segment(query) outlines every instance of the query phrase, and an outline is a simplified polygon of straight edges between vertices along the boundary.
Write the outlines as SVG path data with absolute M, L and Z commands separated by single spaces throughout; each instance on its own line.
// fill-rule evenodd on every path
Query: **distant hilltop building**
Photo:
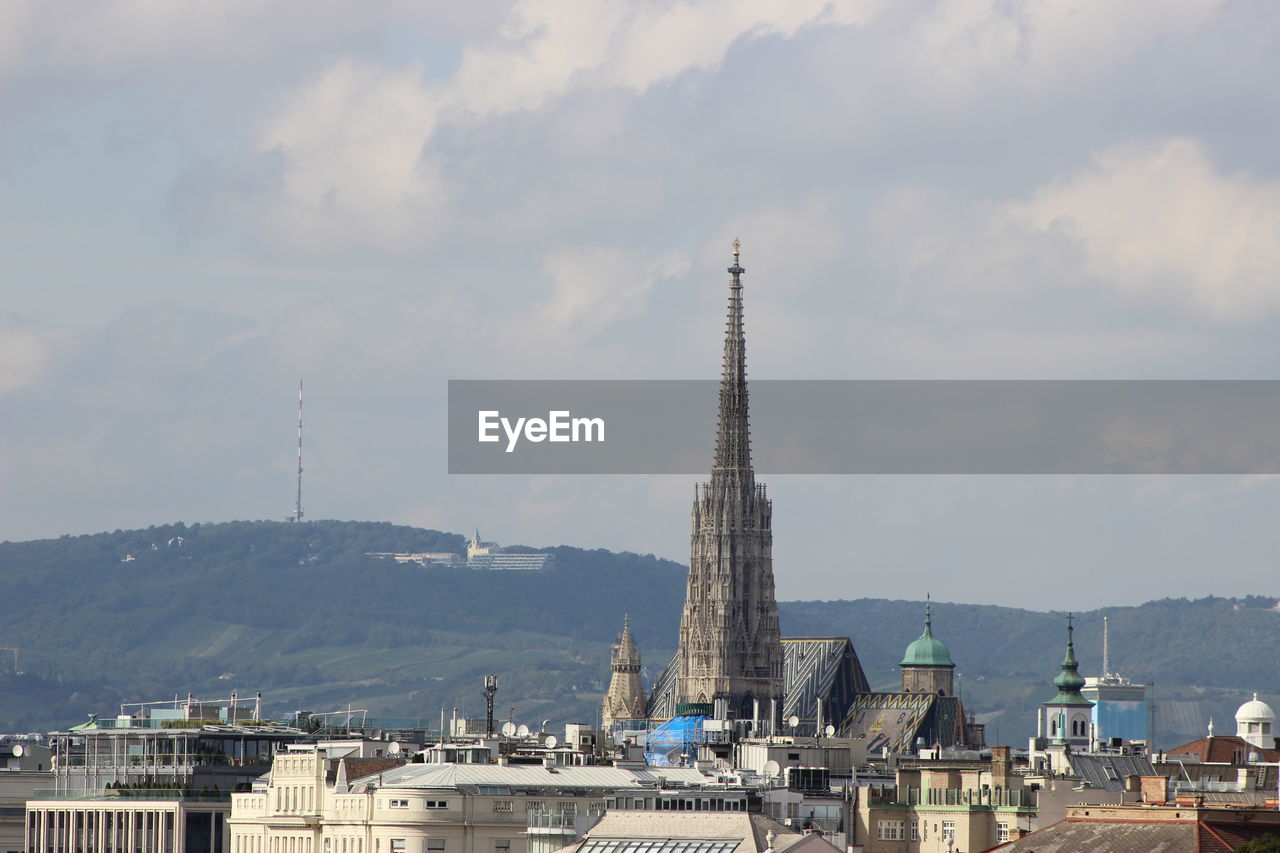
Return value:
M 483 542 L 477 529 L 472 540 L 468 542 L 465 558 L 452 552 L 367 552 L 366 556 L 393 560 L 400 564 L 415 563 L 423 567 L 438 566 L 454 566 L 475 570 L 498 571 L 539 571 L 547 568 L 554 559 L 554 555 L 547 552 L 516 552 L 503 549 L 495 542 Z
M 477 570 L 512 571 L 538 571 L 547 567 L 555 557 L 551 554 L 544 552 L 511 552 L 503 549 L 495 542 L 487 542 L 481 541 L 478 529 L 472 540 L 468 543 L 466 562 L 466 567 Z

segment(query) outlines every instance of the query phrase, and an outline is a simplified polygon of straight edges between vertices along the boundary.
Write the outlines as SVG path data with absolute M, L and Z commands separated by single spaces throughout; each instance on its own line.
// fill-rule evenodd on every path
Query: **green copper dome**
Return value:
M 1074 653 L 1072 617 L 1068 614 L 1068 639 L 1066 653 L 1062 663 L 1060 672 L 1052 681 L 1058 691 L 1057 695 L 1046 705 L 1093 705 L 1080 692 L 1087 682 L 1078 672 L 1078 663 Z
M 924 632 L 907 647 L 901 666 L 909 666 L 954 667 L 948 648 L 944 643 L 933 635 L 931 629 L 931 605 L 927 605 Z

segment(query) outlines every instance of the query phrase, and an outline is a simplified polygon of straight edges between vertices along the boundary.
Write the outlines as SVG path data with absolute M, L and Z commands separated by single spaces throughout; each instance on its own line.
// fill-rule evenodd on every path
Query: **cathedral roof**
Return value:
M 907 647 L 901 666 L 912 666 L 954 667 L 948 647 L 931 633 L 931 605 L 927 603 L 924 629 L 923 633 Z

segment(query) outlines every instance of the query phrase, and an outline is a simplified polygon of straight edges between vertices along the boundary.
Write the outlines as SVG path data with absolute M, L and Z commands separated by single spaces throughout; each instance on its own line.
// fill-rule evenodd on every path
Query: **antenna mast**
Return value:
M 294 522 L 300 522 L 303 516 L 302 505 L 302 477 L 303 471 L 302 458 L 303 436 L 303 380 L 299 379 L 298 408 L 298 436 L 297 459 L 297 487 L 295 509 L 291 519 Z

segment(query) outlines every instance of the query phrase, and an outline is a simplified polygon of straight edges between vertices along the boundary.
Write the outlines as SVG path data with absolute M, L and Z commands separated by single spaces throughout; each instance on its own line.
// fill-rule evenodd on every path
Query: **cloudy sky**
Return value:
M 1280 8 L 1267 0 L 917 0 L 642 2 L 320 2 L 293 0 L 8 0 L 0 5 L 0 539 L 26 539 L 164 523 L 283 517 L 291 509 L 296 380 L 307 379 L 307 517 L 388 520 L 524 543 L 625 549 L 687 559 L 689 477 L 467 478 L 447 476 L 443 409 L 448 378 L 708 378 L 718 373 L 728 243 L 743 239 L 750 373 L 757 378 L 1276 378 L 1280 355 L 1280 98 Z M 782 598 L 893 597 L 1077 608 L 1171 596 L 1280 594 L 1280 483 L 1257 477 L 774 477 L 776 573 Z

